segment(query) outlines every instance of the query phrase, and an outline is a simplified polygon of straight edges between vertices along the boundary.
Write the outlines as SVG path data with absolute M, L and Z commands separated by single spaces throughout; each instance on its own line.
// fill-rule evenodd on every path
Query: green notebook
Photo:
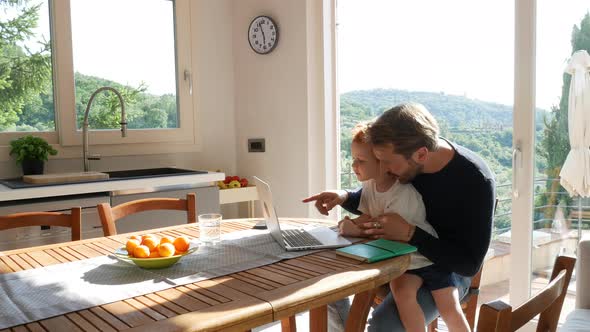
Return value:
M 417 251 L 417 248 L 406 243 L 399 242 L 382 239 L 381 239 L 359 244 L 355 244 L 347 247 L 336 249 L 337 254 L 361 261 L 365 261 L 371 263 Z

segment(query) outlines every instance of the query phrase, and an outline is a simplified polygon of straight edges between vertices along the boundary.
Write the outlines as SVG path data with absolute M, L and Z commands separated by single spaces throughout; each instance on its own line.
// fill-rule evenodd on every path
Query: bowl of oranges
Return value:
M 120 258 L 128 260 L 143 268 L 151 269 L 164 268 L 168 267 L 176 263 L 184 256 L 196 251 L 198 247 L 191 244 L 188 238 L 184 236 L 180 236 L 175 238 L 165 236 L 161 237 L 150 234 L 141 236 L 133 235 L 128 239 L 125 246 L 116 250 L 114 254 Z

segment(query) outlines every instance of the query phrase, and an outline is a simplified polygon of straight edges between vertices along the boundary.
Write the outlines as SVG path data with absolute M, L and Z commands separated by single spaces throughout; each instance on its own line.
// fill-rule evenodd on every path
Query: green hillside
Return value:
M 473 150 L 484 158 L 496 174 L 498 184 L 511 183 L 512 141 L 512 106 L 482 101 L 454 95 L 447 95 L 443 93 L 420 92 L 386 89 L 354 91 L 342 94 L 340 99 L 341 131 L 341 162 L 343 173 L 350 169 L 350 152 L 351 130 L 356 123 L 374 118 L 393 106 L 405 102 L 417 102 L 426 106 L 439 122 L 441 129 L 442 136 Z M 536 128 L 538 136 L 542 134 L 544 117 L 551 113 L 538 109 L 537 114 Z M 342 176 L 342 187 L 356 186 L 357 182 L 347 176 Z M 545 162 L 541 160 L 537 164 L 538 169 L 544 169 Z

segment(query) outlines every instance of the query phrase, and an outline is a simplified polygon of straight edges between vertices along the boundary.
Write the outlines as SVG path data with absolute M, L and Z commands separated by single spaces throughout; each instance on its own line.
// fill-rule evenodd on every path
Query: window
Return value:
M 90 96 L 98 88 L 106 85 L 114 87 L 123 94 L 126 106 L 128 129 L 165 128 L 178 128 L 178 122 L 175 65 L 174 22 L 174 3 L 170 1 L 154 0 L 149 1 L 141 0 L 111 0 L 107 1 L 71 0 L 72 40 L 76 102 L 77 127 L 81 129 L 85 108 Z M 95 129 L 118 129 L 120 120 L 119 103 L 113 94 L 108 98 L 95 99 L 89 117 L 89 121 Z M 138 7 L 141 7 L 141 15 L 132 15 Z M 104 23 L 108 16 L 108 24 Z
M 48 132 L 40 135 L 48 138 L 56 130 L 53 91 L 50 36 L 48 2 L 44 1 L 33 3 L 25 1 L 17 2 L 0 2 L 0 68 L 0 123 L 0 133 L 7 137 L 15 137 L 9 133 L 22 132 Z
M 15 136 L 6 134 L 11 131 L 53 131 L 55 144 L 59 133 L 61 146 L 80 145 L 82 123 L 87 105 L 92 93 L 102 86 L 110 86 L 120 91 L 124 99 L 128 125 L 128 135 L 123 139 L 120 134 L 120 106 L 115 94 L 103 93 L 96 96 L 89 111 L 91 144 L 115 144 L 169 142 L 195 143 L 191 88 L 189 2 L 185 0 L 170 1 L 166 0 L 69 0 L 65 1 L 46 1 L 37 6 L 30 1 L 22 1 L 20 5 L 13 5 L 11 1 L 1 2 L 0 8 L 14 16 L 19 12 L 38 14 L 39 27 L 23 41 L 10 43 L 8 34 L 3 32 L 0 48 L 4 57 L 0 60 L 0 87 L 2 83 L 2 68 L 7 66 L 7 53 L 19 48 L 32 54 L 27 56 L 43 66 L 35 78 L 27 78 L 27 87 L 33 82 L 42 82 L 25 96 L 26 103 L 15 103 L 0 95 L 0 103 L 12 102 L 15 112 L 0 115 L 0 144 L 5 144 Z

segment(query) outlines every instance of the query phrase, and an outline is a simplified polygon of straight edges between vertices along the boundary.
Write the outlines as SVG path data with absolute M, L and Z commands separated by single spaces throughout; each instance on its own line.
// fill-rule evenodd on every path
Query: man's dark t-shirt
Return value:
M 450 142 L 455 151 L 454 156 L 444 168 L 435 173 L 424 173 L 417 176 L 412 182 L 416 189 L 421 194 L 426 210 L 426 220 L 431 224 L 438 234 L 438 239 L 417 227 L 415 232 L 409 243 L 417 247 L 420 253 L 445 270 L 465 276 L 472 276 L 478 272 L 485 256 L 491 240 L 492 223 L 495 204 L 495 181 L 493 173 L 480 157 L 468 149 Z M 349 193 L 348 200 L 341 206 L 349 211 L 358 213 L 357 209 L 360 201 L 361 189 Z

